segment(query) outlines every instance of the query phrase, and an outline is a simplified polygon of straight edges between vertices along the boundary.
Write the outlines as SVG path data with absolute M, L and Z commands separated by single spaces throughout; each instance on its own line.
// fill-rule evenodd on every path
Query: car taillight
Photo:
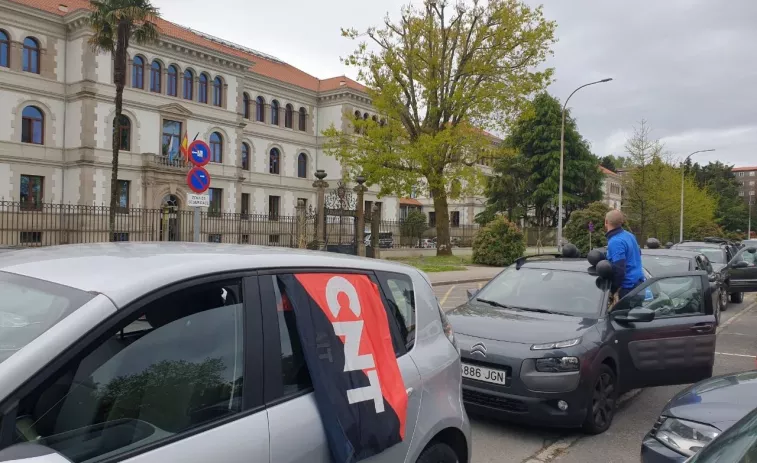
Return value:
M 445 335 L 459 353 L 460 352 L 455 338 L 453 329 L 446 315 L 439 305 L 438 308 L 440 314 L 443 330 Z

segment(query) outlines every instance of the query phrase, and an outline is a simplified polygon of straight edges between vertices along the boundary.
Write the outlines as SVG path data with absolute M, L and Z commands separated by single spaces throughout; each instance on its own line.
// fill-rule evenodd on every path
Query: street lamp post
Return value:
M 612 78 L 606 78 L 601 80 L 585 84 L 575 89 L 569 96 L 563 104 L 562 113 L 561 139 L 560 152 L 559 192 L 559 194 L 557 241 L 558 252 L 562 250 L 563 196 L 564 155 L 565 118 L 565 111 L 570 98 L 578 91 L 585 87 L 601 83 L 609 82 L 613 80 Z
M 711 152 L 716 150 L 713 149 L 702 150 L 696 151 L 688 155 L 684 161 L 681 166 L 682 174 L 681 188 L 680 209 L 680 219 L 679 238 L 679 242 L 683 242 L 683 230 L 684 208 L 684 193 L 685 171 L 685 165 L 688 161 L 694 154 L 706 152 Z
M 749 200 L 748 206 L 749 210 L 748 219 L 748 225 L 747 240 L 751 239 L 751 223 L 752 211 L 752 207 L 754 203 L 753 200 L 753 196 L 750 195 Z

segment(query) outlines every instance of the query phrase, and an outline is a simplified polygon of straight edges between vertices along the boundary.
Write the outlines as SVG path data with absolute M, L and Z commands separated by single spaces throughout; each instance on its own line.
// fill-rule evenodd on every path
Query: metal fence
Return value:
M 109 242 L 109 207 L 55 204 L 35 204 L 0 201 L 0 244 L 31 247 L 63 244 Z M 302 211 L 296 215 L 256 214 L 201 212 L 200 229 L 200 241 L 305 248 L 315 242 L 317 219 L 314 214 Z M 194 237 L 193 211 L 166 207 L 161 209 L 125 208 L 116 212 L 115 240 L 120 241 L 192 241 Z M 379 245 L 384 248 L 434 248 L 437 234 L 436 226 L 426 224 L 409 224 L 402 221 L 381 221 L 379 225 Z M 333 217 L 326 215 L 324 237 L 327 245 L 354 245 L 357 231 L 355 217 Z M 453 247 L 470 247 L 479 227 L 475 225 L 459 225 L 451 224 L 450 234 Z M 366 238 L 371 229 L 371 221 L 366 219 L 365 228 Z

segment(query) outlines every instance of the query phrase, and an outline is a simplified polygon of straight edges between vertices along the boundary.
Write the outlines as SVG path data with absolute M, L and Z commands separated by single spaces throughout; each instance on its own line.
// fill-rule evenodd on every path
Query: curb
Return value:
M 494 276 L 486 278 L 473 278 L 465 279 L 451 280 L 432 282 L 431 285 L 432 287 L 439 286 L 446 286 L 464 284 L 471 283 L 486 282 L 490 281 Z

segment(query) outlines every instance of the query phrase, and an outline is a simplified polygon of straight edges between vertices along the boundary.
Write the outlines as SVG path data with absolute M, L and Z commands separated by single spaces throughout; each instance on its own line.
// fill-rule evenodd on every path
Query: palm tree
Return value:
M 159 10 L 151 4 L 150 0 L 90 0 L 92 11 L 88 20 L 94 32 L 88 43 L 98 52 L 108 52 L 115 57 L 114 70 L 114 84 L 116 85 L 115 112 L 113 127 L 111 192 L 109 214 L 109 241 L 115 241 L 115 222 L 118 198 L 118 164 L 121 135 L 121 123 L 123 95 L 126 80 L 127 64 L 127 52 L 131 39 L 140 45 L 156 41 L 159 31 L 155 22 L 159 16 Z

